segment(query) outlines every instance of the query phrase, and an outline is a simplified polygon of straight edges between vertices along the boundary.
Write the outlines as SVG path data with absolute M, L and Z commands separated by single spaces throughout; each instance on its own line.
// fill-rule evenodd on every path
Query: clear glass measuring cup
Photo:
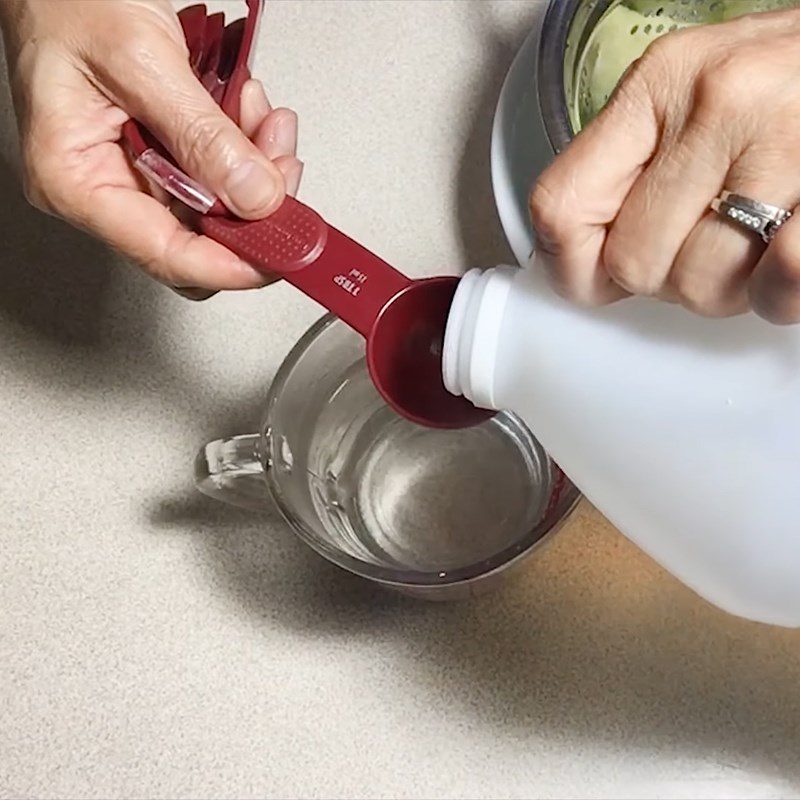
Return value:
M 370 380 L 365 361 L 364 339 L 343 323 L 328 315 L 312 327 L 291 351 L 271 385 L 260 432 L 207 443 L 200 451 L 195 463 L 197 488 L 214 498 L 256 510 L 275 502 L 295 533 L 322 556 L 354 574 L 429 600 L 467 596 L 495 584 L 495 579 L 526 556 L 568 517 L 580 495 L 517 417 L 501 414 L 477 427 L 459 430 L 433 430 L 417 426 L 396 415 L 381 399 Z

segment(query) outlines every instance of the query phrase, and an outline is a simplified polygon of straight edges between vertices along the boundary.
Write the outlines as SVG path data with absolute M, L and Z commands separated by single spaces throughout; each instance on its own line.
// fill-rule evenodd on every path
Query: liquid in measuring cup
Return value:
M 444 573 L 482 561 L 521 541 L 521 533 L 533 529 L 544 513 L 552 483 L 551 466 L 543 450 L 514 416 L 501 414 L 477 427 L 459 430 L 435 430 L 419 427 L 398 416 L 385 405 L 371 383 L 363 360 L 346 371 L 327 398 L 317 420 L 308 453 L 307 466 L 311 497 L 332 544 L 358 558 L 386 566 Z

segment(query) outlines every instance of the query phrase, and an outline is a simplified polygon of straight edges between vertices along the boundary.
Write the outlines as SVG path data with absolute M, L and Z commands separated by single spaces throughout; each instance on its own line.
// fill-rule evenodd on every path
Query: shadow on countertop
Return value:
M 36 335 L 66 348 L 98 345 L 102 343 L 109 276 L 108 264 L 109 254 L 103 246 L 59 220 L 47 216 L 28 206 L 24 198 L 15 173 L 7 163 L 0 161 L 0 184 L 3 188 L 4 215 L 0 222 L 0 239 L 3 243 L 0 259 L 0 313 L 5 321 L 12 321 Z M 76 260 L 80 263 L 79 270 L 74 269 Z
M 164 290 L 121 263 L 121 259 L 100 243 L 62 221 L 39 212 L 26 203 L 16 173 L 6 161 L 0 159 L 0 184 L 3 188 L 4 215 L 0 221 L 0 332 L 25 342 L 21 352 L 6 354 L 3 370 L 17 370 L 29 378 L 65 388 L 97 389 L 104 386 L 135 385 L 160 368 L 162 359 L 158 336 Z M 130 357 L 134 341 L 140 357 Z
M 216 585 L 226 586 L 234 613 L 256 617 L 268 627 L 278 623 L 302 638 L 363 640 L 382 653 L 391 653 L 398 686 L 424 686 L 427 693 L 438 695 L 442 715 L 496 729 L 496 735 L 532 744 L 550 736 L 585 741 L 587 746 L 627 748 L 632 752 L 690 757 L 731 769 L 732 780 L 743 769 L 800 788 L 800 634 L 737 620 L 703 603 L 624 540 L 595 511 L 582 506 L 573 522 L 502 591 L 472 600 L 441 605 L 408 599 L 364 582 L 323 561 L 292 535 L 264 536 L 265 518 L 218 504 L 199 495 L 165 501 L 151 510 L 150 521 L 167 529 L 186 528 L 205 542 L 206 565 Z M 278 512 L 266 512 L 273 525 Z
M 494 18 L 491 4 L 471 3 L 465 5 L 465 13 L 470 15 L 472 24 L 484 39 L 483 49 L 485 62 L 476 79 L 477 84 L 470 87 L 469 107 L 474 107 L 476 111 L 465 134 L 458 175 L 456 204 L 460 231 L 463 263 L 468 267 L 488 267 L 503 263 L 514 264 L 515 259 L 506 240 L 495 205 L 491 181 L 490 144 L 494 113 L 504 79 L 518 50 L 531 27 L 536 11 L 531 7 L 528 19 L 511 30 L 507 30 Z

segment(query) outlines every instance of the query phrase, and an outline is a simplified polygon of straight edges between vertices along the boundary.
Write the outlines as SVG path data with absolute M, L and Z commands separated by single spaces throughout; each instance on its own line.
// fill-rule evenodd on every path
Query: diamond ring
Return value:
M 769 243 L 776 234 L 779 228 L 792 216 L 792 212 L 776 206 L 758 201 L 727 191 L 723 191 L 720 196 L 714 199 L 711 204 L 711 208 L 721 216 L 735 223 L 744 228 L 760 235 L 764 242 Z

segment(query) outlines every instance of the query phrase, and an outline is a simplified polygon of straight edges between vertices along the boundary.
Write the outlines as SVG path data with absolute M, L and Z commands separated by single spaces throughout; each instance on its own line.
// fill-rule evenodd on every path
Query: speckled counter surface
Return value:
M 252 516 L 201 498 L 190 487 L 195 448 L 208 438 L 254 428 L 266 386 L 288 348 L 321 312 L 287 286 L 193 305 L 150 283 L 80 234 L 26 208 L 14 183 L 8 101 L 4 88 L 0 286 L 0 439 L 4 473 L 0 489 L 0 797 L 362 797 L 794 797 L 800 792 L 800 634 L 744 623 L 709 608 L 651 563 L 586 506 L 517 581 L 493 596 L 459 605 L 423 605 L 374 589 L 322 562 L 293 538 L 275 514 Z M 487 152 L 492 105 L 504 73 L 535 12 L 533 2 L 273 2 L 256 66 L 276 103 L 293 104 L 300 114 L 305 198 L 388 259 L 416 274 L 508 259 L 490 198 Z

